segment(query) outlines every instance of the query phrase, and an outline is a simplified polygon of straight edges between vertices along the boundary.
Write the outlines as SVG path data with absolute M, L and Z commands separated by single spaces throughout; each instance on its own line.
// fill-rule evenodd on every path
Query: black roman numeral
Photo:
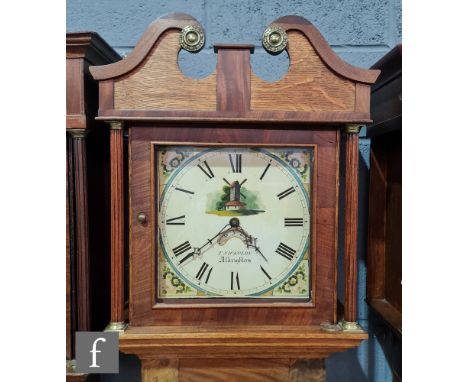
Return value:
M 169 219 L 166 220 L 166 225 L 185 225 L 185 221 L 182 220 L 185 218 L 185 215 L 183 215 L 181 216 Z
M 237 286 L 237 289 L 240 290 L 239 274 L 236 271 L 236 275 L 234 277 L 234 272 L 231 272 L 231 290 L 233 290 L 235 289 L 234 284 L 238 285 Z
M 196 276 L 197 279 L 201 281 L 202 278 L 208 268 L 209 265 L 208 264 L 204 262 L 198 272 Z M 205 283 L 208 283 L 213 267 L 211 267 L 208 272 L 205 281 Z
M 174 248 L 173 251 L 176 257 L 177 257 L 191 249 L 191 246 L 189 242 L 187 241 Z M 181 264 L 194 255 L 194 252 L 192 251 L 183 258 L 180 260 L 180 264 Z
M 295 250 L 286 245 L 282 243 L 281 242 L 275 252 L 279 254 L 289 260 L 292 260 L 296 252 Z
M 285 218 L 284 221 L 284 225 L 287 227 L 302 226 L 304 225 L 304 221 L 303 218 Z
M 241 173 L 242 171 L 242 155 L 240 154 L 235 154 L 234 156 L 234 160 L 231 154 L 229 154 L 229 158 L 233 173 Z
M 271 163 L 268 163 L 268 164 L 260 177 L 260 180 L 262 180 L 268 170 L 271 165 Z
M 175 190 L 177 190 L 185 193 L 192 194 L 193 196 L 194 192 L 187 190 L 181 188 L 175 187 Z
M 294 187 L 290 187 L 290 188 L 284 191 L 277 195 L 277 196 L 279 199 L 280 200 L 294 192 L 295 192 L 295 191 Z
M 199 164 L 197 165 L 209 179 L 211 179 L 215 176 L 214 175 L 212 171 L 207 162 L 208 161 L 203 161 L 204 164 L 206 168 L 206 170 Z
M 260 265 L 260 267 L 263 272 L 267 277 L 270 281 L 271 279 L 271 277 L 264 268 Z

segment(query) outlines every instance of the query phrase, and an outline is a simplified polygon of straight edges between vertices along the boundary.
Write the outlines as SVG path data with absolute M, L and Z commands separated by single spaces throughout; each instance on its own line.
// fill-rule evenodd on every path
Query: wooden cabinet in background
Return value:
M 103 123 L 95 121 L 98 107 L 98 85 L 89 74 L 89 66 L 107 64 L 119 60 L 120 56 L 96 33 L 89 32 L 67 33 L 66 42 L 66 154 L 67 165 L 66 182 L 67 222 L 66 237 L 66 354 L 68 371 L 73 371 L 72 364 L 74 357 L 74 339 L 76 331 L 103 330 L 109 321 L 110 291 L 110 212 L 109 191 L 110 187 L 109 174 L 109 131 L 102 127 Z M 69 373 L 66 380 L 86 380 L 87 376 Z
M 396 379 L 401 381 L 401 346 L 402 324 L 402 163 L 402 72 L 401 64 L 402 56 L 402 46 L 398 45 L 371 68 L 382 70 L 380 78 L 372 87 L 371 102 L 371 112 L 374 122 L 367 130 L 367 137 L 371 138 L 371 152 L 369 198 L 367 270 L 367 301 L 380 324 L 378 337 L 381 342 Z

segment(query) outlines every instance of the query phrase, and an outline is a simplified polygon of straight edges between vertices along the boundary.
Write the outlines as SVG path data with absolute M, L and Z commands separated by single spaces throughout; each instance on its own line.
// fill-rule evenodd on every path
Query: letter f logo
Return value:
M 95 368 L 99 368 L 100 366 L 96 364 L 96 353 L 101 353 L 101 350 L 97 350 L 96 347 L 96 346 L 99 341 L 106 342 L 106 339 L 102 337 L 100 337 L 95 340 L 93 344 L 92 350 L 89 351 L 92 353 L 92 363 L 89 367 Z

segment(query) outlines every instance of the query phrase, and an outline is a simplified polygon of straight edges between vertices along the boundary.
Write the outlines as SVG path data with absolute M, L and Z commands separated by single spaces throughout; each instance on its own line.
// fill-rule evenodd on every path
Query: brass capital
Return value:
M 127 329 L 128 325 L 126 322 L 120 321 L 122 322 L 110 322 L 107 326 L 104 331 L 115 331 L 121 333 L 122 333 Z
M 66 361 L 66 372 L 70 374 L 73 373 L 75 373 L 76 369 L 76 361 L 73 359 Z
M 336 324 L 332 324 L 329 322 L 325 322 L 320 324 L 320 328 L 322 331 L 329 332 L 333 332 L 356 333 L 365 333 L 365 332 L 360 325 L 356 322 L 350 322 L 343 320 L 342 320 Z
M 86 137 L 90 131 L 86 129 L 68 129 L 67 132 L 75 139 L 81 139 L 86 138 Z
M 359 134 L 360 130 L 362 126 L 358 124 L 348 124 L 343 128 L 343 132 L 349 134 Z
M 365 332 L 361 326 L 356 322 L 351 322 L 343 320 L 339 322 L 339 326 L 343 332 L 354 333 L 365 333 Z
M 107 121 L 108 125 L 109 123 L 109 128 L 112 130 L 120 130 L 124 129 L 124 122 L 122 121 Z
M 341 330 L 341 329 L 338 325 L 332 324 L 329 322 L 324 322 L 320 324 L 320 328 L 322 331 L 329 332 L 337 332 Z

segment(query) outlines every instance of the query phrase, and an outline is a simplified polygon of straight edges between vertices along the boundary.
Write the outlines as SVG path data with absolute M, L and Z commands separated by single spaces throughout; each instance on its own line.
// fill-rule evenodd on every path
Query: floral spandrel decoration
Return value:
M 307 261 L 302 261 L 301 265 L 297 269 L 294 273 L 289 276 L 285 281 L 275 288 L 273 295 L 284 295 L 286 294 L 292 297 L 301 296 L 305 296 L 308 292 L 307 283 L 309 282 Z
M 287 151 L 278 153 L 280 158 L 290 165 L 297 173 L 305 184 L 309 182 L 308 176 L 310 167 L 310 163 L 309 163 L 312 158 L 310 156 L 310 152 L 306 151 L 301 152 L 293 151 Z
M 162 282 L 160 287 L 161 289 L 161 296 L 164 297 L 178 296 L 183 295 L 192 296 L 196 295 L 196 291 L 188 285 L 174 272 L 165 263 L 162 270 Z

